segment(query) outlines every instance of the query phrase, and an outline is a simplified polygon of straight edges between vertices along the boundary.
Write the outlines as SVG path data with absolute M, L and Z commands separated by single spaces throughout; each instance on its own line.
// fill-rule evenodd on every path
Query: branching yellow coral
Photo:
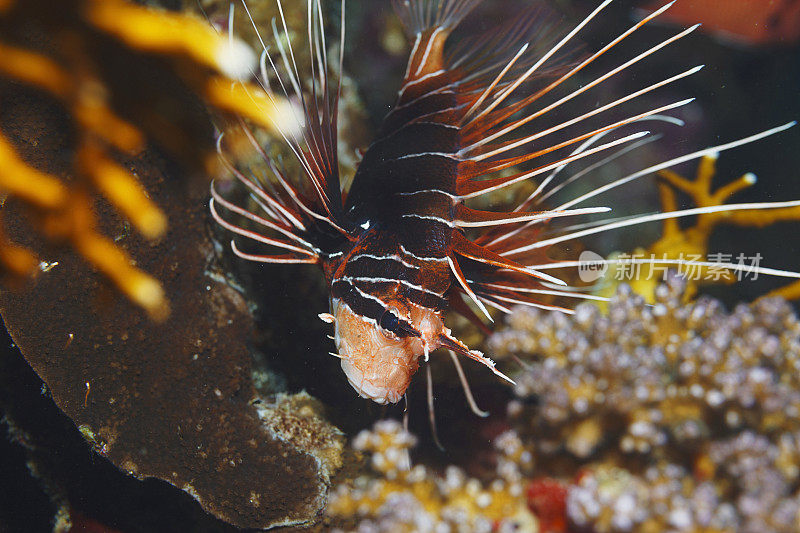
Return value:
M 293 123 L 286 124 L 287 103 L 247 82 L 257 62 L 254 52 L 240 40 L 218 33 L 200 18 L 141 7 L 124 0 L 70 0 L 53 5 L 42 0 L 22 2 L 0 1 L 0 76 L 49 95 L 61 104 L 73 122 L 76 138 L 70 184 L 27 163 L 4 129 L 0 136 L 0 192 L 31 208 L 46 238 L 69 244 L 155 319 L 167 316 L 167 300 L 157 280 L 138 270 L 130 259 L 114 242 L 98 233 L 90 195 L 93 191 L 105 197 L 146 239 L 157 239 L 165 234 L 167 218 L 120 160 L 140 153 L 150 142 L 162 145 L 179 158 L 207 162 L 214 149 L 213 137 L 188 126 L 181 115 L 193 93 L 220 111 L 241 115 L 267 129 L 291 131 Z M 118 66 L 138 61 L 153 71 L 139 78 L 140 83 L 171 76 L 187 87 L 183 94 L 158 93 L 154 102 L 144 86 L 133 87 Z M 38 263 L 34 255 L 0 235 L 0 264 L 11 275 L 30 274 Z M 51 41 L 42 46 L 25 31 L 27 26 L 36 34 L 48 35 Z M 160 57 L 160 61 L 147 63 L 147 56 Z M 206 133 L 213 131 L 207 118 Z
M 646 249 L 638 249 L 630 256 L 667 261 L 684 260 L 689 262 L 684 266 L 676 267 L 672 264 L 656 262 L 641 269 L 636 269 L 636 276 L 627 277 L 619 273 L 620 265 L 606 274 L 608 278 L 625 279 L 636 292 L 646 297 L 648 301 L 653 302 L 656 288 L 667 267 L 675 268 L 687 276 L 689 284 L 684 295 L 687 300 L 696 296 L 698 281 L 733 282 L 737 276 L 727 268 L 691 264 L 709 261 L 708 245 L 711 235 L 716 228 L 722 224 L 755 227 L 764 227 L 778 222 L 800 220 L 800 208 L 791 207 L 768 210 L 749 209 L 735 211 L 719 211 L 697 215 L 695 224 L 683 229 L 677 219 L 666 219 L 663 223 L 662 237 Z M 678 211 L 677 192 L 683 193 L 699 208 L 723 205 L 734 195 L 757 182 L 753 173 L 747 173 L 735 180 L 714 190 L 712 184 L 715 173 L 716 155 L 707 155 L 701 159 L 694 181 L 687 179 L 670 170 L 664 170 L 659 173 L 659 188 L 662 212 Z M 606 288 L 607 295 L 613 294 L 614 284 Z M 795 291 L 800 297 L 800 284 Z M 790 293 L 779 294 L 788 297 Z
M 706 249 L 711 232 L 720 224 L 725 224 L 755 227 L 762 227 L 783 221 L 795 221 L 800 219 L 800 208 L 791 207 L 768 210 L 747 209 L 736 211 L 723 211 L 698 215 L 695 226 L 681 231 L 675 219 L 665 221 L 661 247 L 669 247 L 667 243 L 671 240 L 681 240 L 699 249 Z M 736 193 L 754 184 L 757 180 L 753 174 L 747 173 L 732 182 L 712 191 L 712 181 L 715 174 L 716 156 L 705 156 L 701 161 L 694 181 L 688 180 L 669 170 L 660 171 L 660 178 L 677 190 L 688 195 L 697 207 L 710 207 L 724 204 Z M 665 211 L 677 210 L 674 193 L 662 185 L 662 206 Z M 680 245 L 672 245 L 676 248 Z

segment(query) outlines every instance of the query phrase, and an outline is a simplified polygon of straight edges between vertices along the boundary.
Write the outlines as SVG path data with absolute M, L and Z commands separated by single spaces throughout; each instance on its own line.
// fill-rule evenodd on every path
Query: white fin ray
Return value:
M 501 253 L 502 256 L 510 256 L 574 239 L 611 230 L 650 222 L 703 214 L 749 210 L 774 209 L 792 207 L 800 207 L 800 200 L 779 202 L 761 202 L 734 204 L 727 204 L 651 214 L 609 224 L 543 240 L 521 247 Z
M 272 230 L 280 233 L 291 239 L 317 254 L 319 252 L 309 242 L 283 227 L 259 216 L 224 199 L 216 190 L 212 181 L 211 187 L 212 201 L 221 205 L 226 209 L 265 227 Z
M 452 258 L 447 256 L 448 263 L 453 274 L 461 287 L 472 301 L 477 306 L 490 322 L 493 322 L 493 319 L 487 310 L 469 286 L 469 282 L 465 279 Z
M 594 116 L 654 90 L 691 75 L 702 69 L 703 65 L 700 65 L 636 91 L 602 106 L 597 107 L 579 116 L 533 134 L 519 139 L 490 151 L 469 158 L 474 161 L 480 161 L 524 145 L 538 139 L 584 121 Z M 491 140 L 491 136 L 459 151 L 459 155 L 463 156 Z M 657 113 L 650 113 L 645 116 L 651 116 Z M 684 103 L 689 103 L 685 99 Z
M 232 240 L 230 244 L 232 250 L 236 256 L 249 261 L 266 263 L 283 264 L 310 264 L 317 263 L 318 259 L 314 257 L 304 258 L 296 258 L 278 257 L 267 255 L 263 255 L 251 254 L 243 252 L 237 247 L 236 243 Z
M 572 155 L 551 164 L 543 166 L 522 174 L 514 179 L 494 186 L 481 189 L 471 193 L 459 195 L 459 199 L 466 199 L 480 196 L 525 180 L 550 171 L 558 167 L 589 156 L 595 153 L 603 151 L 618 145 L 636 140 L 649 134 L 649 131 L 641 131 L 607 143 L 595 147 L 580 153 Z
M 565 291 L 545 289 L 537 289 L 525 287 L 519 287 L 499 284 L 497 283 L 481 283 L 481 285 L 488 288 L 506 290 L 516 292 L 531 294 L 539 294 L 582 299 L 606 302 L 610 300 L 610 298 L 599 296 L 573 292 L 571 291 Z
M 451 350 L 447 350 L 456 369 L 466 399 L 470 408 L 474 414 L 482 418 L 488 417 L 490 413 L 479 408 L 476 403 L 469 384 L 459 360 L 455 353 Z
M 800 279 L 800 272 L 738 263 L 706 261 L 696 261 L 688 259 L 644 258 L 631 257 L 630 258 L 601 259 L 582 261 L 559 261 L 554 263 L 535 265 L 535 268 L 544 270 L 548 269 L 573 268 L 589 265 L 636 264 L 647 264 L 722 268 L 739 272 L 787 278 Z
M 575 311 L 570 309 L 527 301 L 525 300 L 520 300 L 503 296 L 496 294 L 490 294 L 492 295 L 487 295 L 489 298 L 496 299 L 501 301 L 518 305 L 528 306 L 550 311 L 558 311 L 570 315 L 575 314 Z
M 497 95 L 490 105 L 475 116 L 472 120 L 474 122 L 490 112 L 498 106 L 536 71 L 566 44 L 601 11 L 613 0 L 604 0 L 604 2 L 599 6 L 557 43 L 524 73 L 501 93 Z
M 697 159 L 706 155 L 712 155 L 744 145 L 751 143 L 786 130 L 796 125 L 796 121 L 792 121 L 787 123 L 741 139 L 727 143 L 707 148 L 654 165 L 598 188 L 571 201 L 565 203 L 558 207 L 560 209 L 568 208 L 624 184 L 639 178 L 693 159 Z
M 611 207 L 593 207 L 589 208 L 561 211 L 548 211 L 526 215 L 522 214 L 504 219 L 500 220 L 492 220 L 473 222 L 458 220 L 453 221 L 456 227 L 488 227 L 522 222 L 543 221 L 558 218 L 590 214 L 605 213 L 611 211 Z
M 310 250 L 292 245 L 282 241 L 270 238 L 253 231 L 245 229 L 230 223 L 220 216 L 215 207 L 215 201 L 213 198 L 209 204 L 210 211 L 215 221 L 223 227 L 228 230 L 239 235 L 264 244 L 281 248 L 291 251 L 309 256 L 315 263 L 319 256 L 314 252 Z

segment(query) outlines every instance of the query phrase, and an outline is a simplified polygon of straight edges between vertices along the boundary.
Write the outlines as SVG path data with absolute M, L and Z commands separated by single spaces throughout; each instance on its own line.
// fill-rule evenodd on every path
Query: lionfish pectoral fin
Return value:
M 463 355 L 480 363 L 487 367 L 496 375 L 507 381 L 513 385 L 517 384 L 503 373 L 496 369 L 496 365 L 494 361 L 488 357 L 484 356 L 482 352 L 475 350 L 470 350 L 466 345 L 450 334 L 449 330 L 445 328 L 438 336 L 438 341 L 440 346 L 452 351 L 459 355 Z
M 448 295 L 448 308 L 463 316 L 487 335 L 491 335 L 492 331 L 466 303 L 458 291 L 451 291 Z
M 499 268 L 506 269 L 530 276 L 564 285 L 565 283 L 558 279 L 540 272 L 531 269 L 510 259 L 502 256 L 485 246 L 482 246 L 471 241 L 459 231 L 453 232 L 452 245 L 453 253 L 472 260 Z
M 286 38 L 289 32 L 280 1 L 278 5 L 282 32 L 274 20 L 273 32 L 277 49 L 271 49 L 265 43 L 244 2 L 244 9 L 263 48 L 260 60 L 260 73 L 256 74 L 266 102 L 275 107 L 286 101 L 286 124 L 275 124 L 276 130 L 301 172 L 289 172 L 280 158 L 269 153 L 244 119 L 237 124 L 262 162 L 252 168 L 247 158 L 228 157 L 227 153 L 236 153 L 235 146 L 225 147 L 223 134 L 219 136 L 217 147 L 223 167 L 243 186 L 249 198 L 237 204 L 212 187 L 211 215 L 220 226 L 268 250 L 265 254 L 241 251 L 236 244 L 232 245 L 233 252 L 242 259 L 265 263 L 324 263 L 328 254 L 339 249 L 345 241 L 354 239 L 349 222 L 344 213 L 337 152 L 339 83 L 335 84 L 329 75 L 321 0 L 310 0 L 308 4 L 308 53 L 311 58 L 310 80 L 298 73 L 291 39 Z M 279 248 L 289 252 L 281 254 L 271 253 L 271 248 Z M 231 23 L 234 11 L 231 3 L 230 19 Z
M 507 212 L 482 211 L 469 208 L 460 203 L 456 208 L 456 219 L 455 223 L 457 227 L 487 227 L 507 225 L 522 222 L 543 222 L 555 218 L 608 212 L 612 209 L 608 207 L 596 207 L 568 210 L 550 210 L 534 212 L 521 211 Z
M 453 275 L 456 279 L 460 287 L 475 304 L 484 314 L 491 323 L 493 319 L 484 305 L 470 287 L 469 285 L 469 281 L 463 274 L 456 258 L 448 256 L 447 259 Z

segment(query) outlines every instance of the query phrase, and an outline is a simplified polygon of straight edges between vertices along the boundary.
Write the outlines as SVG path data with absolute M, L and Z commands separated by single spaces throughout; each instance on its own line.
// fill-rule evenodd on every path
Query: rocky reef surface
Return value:
M 100 456 L 137 479 L 160 479 L 187 492 L 214 516 L 236 526 L 257 528 L 312 522 L 324 507 L 330 476 L 339 467 L 342 439 L 337 429 L 321 420 L 319 406 L 305 396 L 275 395 L 260 398 L 253 384 L 254 360 L 247 343 L 254 322 L 244 298 L 214 271 L 215 251 L 207 232 L 206 189 L 201 183 L 197 188 L 170 174 L 170 166 L 155 154 L 146 153 L 125 162 L 172 222 L 164 238 L 154 244 L 134 234 L 108 206 L 98 201 L 97 209 L 104 233 L 114 236 L 116 244 L 136 257 L 138 266 L 159 278 L 173 301 L 169 319 L 156 324 L 135 305 L 109 292 L 100 275 L 87 271 L 80 259 L 66 250 L 57 253 L 45 248 L 23 225 L 13 203 L 5 205 L 8 234 L 45 258 L 38 274 L 24 289 L 0 292 L 0 312 L 17 347 L 43 381 L 43 388 Z M 53 155 L 64 152 L 53 116 L 41 116 L 50 110 L 46 108 L 30 109 L 25 122 L 6 121 L 3 128 L 24 135 L 29 144 L 19 146 L 20 152 L 55 175 L 65 171 Z M 17 439 L 24 442 L 27 421 L 10 394 L 8 413 Z M 17 378 L 9 374 L 3 381 L 12 382 Z M 68 500 L 80 510 L 80 501 Z

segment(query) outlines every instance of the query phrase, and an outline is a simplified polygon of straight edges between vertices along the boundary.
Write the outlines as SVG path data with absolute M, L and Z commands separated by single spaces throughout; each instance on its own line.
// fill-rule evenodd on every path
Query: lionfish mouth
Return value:
M 361 397 L 370 399 L 380 404 L 397 403 L 403 396 L 419 366 L 419 358 L 442 345 L 439 339 L 446 330 L 439 314 L 435 311 L 417 306 L 410 306 L 404 311 L 398 306 L 393 310 L 411 325 L 419 336 L 399 336 L 383 328 L 374 320 L 356 313 L 343 300 L 331 299 L 331 307 L 335 324 L 335 341 L 343 370 L 349 382 Z
M 362 398 L 370 399 L 379 404 L 384 405 L 388 403 L 395 403 L 399 402 L 403 394 L 397 390 L 385 386 L 375 385 L 365 377 L 363 372 L 348 358 L 342 358 L 341 366 L 350 384 Z
M 497 370 L 493 361 L 476 350 L 471 350 L 451 334 L 450 330 L 444 325 L 439 312 L 421 306 L 397 304 L 392 310 L 410 324 L 419 336 L 399 336 L 383 328 L 373 320 L 354 312 L 343 300 L 331 299 L 332 315 L 327 315 L 326 321 L 335 322 L 335 341 L 342 368 L 349 382 L 359 395 L 380 404 L 397 403 L 403 398 L 413 376 L 419 367 L 419 358 L 423 357 L 427 361 L 429 353 L 438 348 L 442 348 L 477 361 L 491 369 L 495 374 L 513 384 L 512 380 Z

